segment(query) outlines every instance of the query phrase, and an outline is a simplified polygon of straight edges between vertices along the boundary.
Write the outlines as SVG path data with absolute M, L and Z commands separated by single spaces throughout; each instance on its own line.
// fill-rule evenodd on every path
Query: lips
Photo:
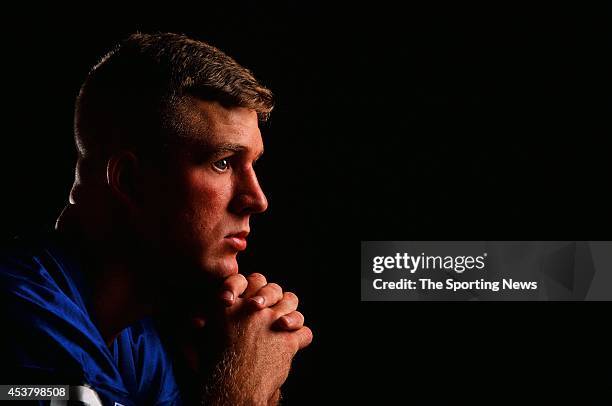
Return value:
M 247 237 L 250 231 L 239 231 L 239 232 L 228 234 L 224 239 L 234 250 L 238 251 L 242 251 L 246 249 L 247 245 L 246 237 Z

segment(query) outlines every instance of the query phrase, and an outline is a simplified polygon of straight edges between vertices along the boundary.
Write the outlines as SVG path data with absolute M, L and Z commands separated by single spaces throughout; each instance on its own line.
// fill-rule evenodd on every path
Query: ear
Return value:
M 130 151 L 126 150 L 121 150 L 110 157 L 107 163 L 107 167 L 106 180 L 113 196 L 125 205 L 134 209 L 138 202 L 138 182 L 140 167 L 138 157 Z

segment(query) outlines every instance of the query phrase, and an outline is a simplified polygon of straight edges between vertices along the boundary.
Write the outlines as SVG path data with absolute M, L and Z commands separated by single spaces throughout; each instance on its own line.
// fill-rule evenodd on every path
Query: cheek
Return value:
M 192 222 L 193 227 L 200 233 L 214 233 L 219 228 L 223 228 L 223 220 L 228 212 L 228 208 L 231 196 L 232 186 L 229 177 L 221 176 L 206 176 L 200 175 L 196 172 L 189 177 L 185 195 L 187 200 L 186 205 L 187 220 Z

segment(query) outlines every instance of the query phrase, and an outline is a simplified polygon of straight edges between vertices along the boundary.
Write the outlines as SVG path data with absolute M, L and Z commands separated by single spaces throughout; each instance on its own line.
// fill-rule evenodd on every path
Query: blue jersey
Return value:
M 3 372 L 3 384 L 49 384 L 88 385 L 96 391 L 104 405 L 180 405 L 179 391 L 173 373 L 171 360 L 163 347 L 151 319 L 145 319 L 123 330 L 109 348 L 91 319 L 89 312 L 89 287 L 76 256 L 55 232 L 42 238 L 14 244 L 9 248 L 3 247 L 0 257 L 0 303 L 3 343 L 0 356 Z

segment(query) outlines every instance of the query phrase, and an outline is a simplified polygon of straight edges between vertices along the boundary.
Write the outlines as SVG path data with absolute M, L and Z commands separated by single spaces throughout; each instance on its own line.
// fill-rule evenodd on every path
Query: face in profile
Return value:
M 267 201 L 256 176 L 254 165 L 263 152 L 263 144 L 256 111 L 238 107 L 227 108 L 218 103 L 191 98 L 185 115 L 190 124 L 186 135 L 170 145 L 170 158 L 163 190 L 158 197 L 162 202 L 160 212 L 162 228 L 162 249 L 169 249 L 169 254 L 217 280 L 238 272 L 237 253 L 246 249 L 251 215 L 265 211 L 267 207 Z

